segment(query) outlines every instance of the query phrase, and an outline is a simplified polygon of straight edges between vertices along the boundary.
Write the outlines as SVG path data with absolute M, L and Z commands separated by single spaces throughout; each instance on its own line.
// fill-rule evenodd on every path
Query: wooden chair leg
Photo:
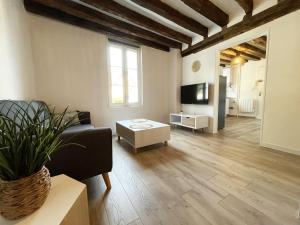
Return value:
M 109 190 L 111 189 L 111 185 L 109 175 L 108 173 L 103 173 L 102 175 L 108 191 Z

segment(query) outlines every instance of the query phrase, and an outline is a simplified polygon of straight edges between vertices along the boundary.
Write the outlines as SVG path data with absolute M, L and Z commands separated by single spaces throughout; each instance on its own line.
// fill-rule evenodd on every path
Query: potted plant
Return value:
M 51 184 L 49 170 L 44 166 L 50 159 L 51 155 L 62 147 L 63 143 L 61 137 L 62 132 L 67 128 L 73 124 L 73 119 L 66 121 L 64 119 L 67 109 L 63 113 L 57 114 L 54 109 L 50 111 L 46 104 L 38 104 L 31 102 L 19 104 L 11 101 L 4 101 L 5 103 L 1 104 L 0 113 L 0 214 L 7 219 L 17 219 L 27 215 L 40 208 L 46 199 L 50 189 Z

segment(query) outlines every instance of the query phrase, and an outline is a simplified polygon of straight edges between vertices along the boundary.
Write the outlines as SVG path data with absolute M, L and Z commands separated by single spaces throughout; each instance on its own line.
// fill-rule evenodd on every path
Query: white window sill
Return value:
M 142 107 L 142 104 L 138 104 L 140 103 L 136 104 L 112 104 L 111 103 L 110 108 L 116 109 L 133 108 L 138 108 Z

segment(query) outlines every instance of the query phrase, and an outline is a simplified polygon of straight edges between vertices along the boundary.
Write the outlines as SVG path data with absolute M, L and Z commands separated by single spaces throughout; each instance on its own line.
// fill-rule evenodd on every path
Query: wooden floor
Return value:
M 260 140 L 260 136 L 261 120 L 255 118 L 243 117 L 227 117 L 225 121 L 225 128 L 218 133 L 222 136 L 229 137 L 237 139 L 244 140 L 250 142 L 254 144 L 258 144 Z
M 259 147 L 252 137 L 248 141 L 244 131 L 253 129 L 253 123 L 245 120 L 240 122 L 243 128 L 233 121 L 227 121 L 235 126 L 227 126 L 221 134 L 215 136 L 201 133 L 194 134 L 187 130 L 173 129 L 169 146 L 159 145 L 144 149 L 137 155 L 132 154 L 131 149 L 124 141 L 118 142 L 114 138 L 114 162 L 113 171 L 110 175 L 112 186 L 111 192 L 106 192 L 104 182 L 100 176 L 86 180 L 88 187 L 91 224 L 96 225 L 223 225 L 279 225 L 300 224 L 297 215 L 298 203 L 300 199 L 300 157 Z

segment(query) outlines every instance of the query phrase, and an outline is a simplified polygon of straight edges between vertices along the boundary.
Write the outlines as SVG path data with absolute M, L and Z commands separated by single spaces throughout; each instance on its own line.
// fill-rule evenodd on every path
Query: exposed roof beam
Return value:
M 247 54 L 247 53 L 240 52 L 235 50 L 236 49 L 229 49 L 227 50 L 234 51 L 235 53 L 235 55 L 228 54 L 221 52 L 220 56 L 220 60 L 227 60 L 231 61 L 233 58 L 239 54 L 241 58 L 242 57 L 245 61 L 252 60 L 257 60 L 261 59 L 259 57 L 258 59 L 253 57 L 252 56 Z M 252 57 L 249 57 L 250 56 Z
M 235 52 L 235 54 L 239 54 L 243 57 L 245 58 L 245 57 L 249 59 L 255 60 L 259 60 L 262 59 L 258 56 L 244 52 L 245 51 L 240 51 L 236 49 L 232 48 L 229 48 L 227 49 L 233 52 Z
M 232 54 L 229 54 L 224 52 L 222 52 L 230 49 L 228 49 L 224 50 L 221 52 L 221 55 L 225 56 L 223 57 L 231 58 L 231 59 L 235 57 L 236 55 L 236 53 Z
M 192 42 L 192 38 L 184 34 L 177 31 L 171 29 L 153 20 L 134 11 L 126 7 L 121 5 L 114 1 L 110 0 L 81 0 L 81 1 L 93 6 L 100 10 L 126 20 L 132 23 L 152 31 L 160 34 L 166 37 L 174 39 L 183 43 L 191 44 Z
M 253 0 L 235 0 L 244 10 L 247 15 L 251 15 L 253 10 Z
M 255 56 L 251 54 L 244 52 L 240 52 L 240 55 L 249 59 L 254 60 L 261 60 L 261 58 L 257 56 Z
M 220 58 L 220 63 L 223 64 L 230 64 L 231 62 L 231 60 L 221 59 Z
M 117 42 L 133 46 L 138 46 L 142 45 L 150 47 L 164 51 L 169 52 L 170 50 L 169 46 L 166 46 L 152 41 L 146 40 L 142 38 L 124 34 L 116 32 L 117 31 L 111 31 L 108 35 L 109 40 L 113 40 Z
M 247 51 L 257 55 L 258 56 L 262 58 L 266 58 L 265 57 L 266 52 L 263 50 L 247 43 L 241 43 L 243 44 L 239 44 L 236 48 L 246 49 L 244 50 L 246 51 L 241 51 L 239 52 L 243 52 Z
M 277 4 L 255 15 L 246 18 L 242 21 L 230 27 L 223 29 L 222 31 L 215 34 L 194 45 L 193 45 L 182 51 L 182 56 L 186 56 L 197 52 L 217 44 L 221 42 L 229 39 L 233 37 L 255 28 L 294 11 L 298 10 L 300 7 L 300 1 L 288 0 L 283 0 Z
M 159 35 L 157 34 L 141 28 L 114 18 L 107 15 L 77 3 L 67 0 L 31 0 L 32 2 L 36 2 L 41 4 L 67 13 L 74 16 L 105 26 L 113 29 L 118 30 L 124 33 L 140 37 L 150 41 L 153 41 L 170 47 L 177 48 L 181 49 L 181 43 L 175 41 Z
M 227 25 L 229 21 L 229 16 L 223 11 L 211 2 L 208 0 L 180 0 L 182 1 L 187 5 L 207 18 L 222 27 L 223 27 Z
M 262 36 L 264 37 L 260 37 L 250 41 L 248 42 L 251 44 L 264 50 L 266 50 L 266 40 L 263 38 L 267 36 Z
M 149 10 L 154 12 L 163 17 L 177 24 L 182 27 L 201 35 L 205 37 L 207 37 L 208 33 L 208 28 L 191 18 L 181 13 L 160 0 L 130 0 L 133 2 Z
M 220 57 L 221 55 L 221 59 L 231 60 L 232 59 L 236 56 L 232 55 L 221 52 Z
M 36 2 L 32 0 L 24 0 L 24 5 L 27 11 L 54 19 L 70 24 L 91 30 L 102 33 L 108 35 L 108 37 L 112 39 L 116 39 L 121 37 L 123 41 L 124 41 L 141 45 L 145 45 L 151 47 L 165 51 L 169 51 L 169 47 L 165 45 L 136 36 L 122 32 L 106 26 L 72 15 L 62 11 Z
M 138 43 L 136 41 L 136 43 L 132 41 L 128 42 L 130 41 L 123 40 L 123 38 L 121 37 L 116 37 L 118 36 L 112 37 L 111 36 L 107 39 L 111 42 L 118 43 L 116 44 L 121 44 L 133 47 L 134 48 L 138 48 L 140 47 Z

